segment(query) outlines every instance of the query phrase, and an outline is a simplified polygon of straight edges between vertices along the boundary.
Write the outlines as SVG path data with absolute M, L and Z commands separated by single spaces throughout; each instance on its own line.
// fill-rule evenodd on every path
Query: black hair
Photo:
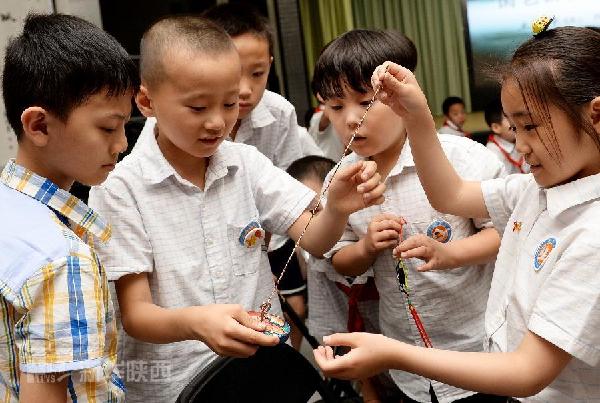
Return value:
M 42 107 L 65 122 L 72 110 L 87 101 L 89 97 L 105 90 L 108 96 L 117 96 L 136 91 L 139 84 L 137 68 L 123 47 L 113 37 L 93 24 L 75 16 L 59 14 L 29 14 L 26 19 L 22 33 L 9 41 L 6 51 L 2 81 L 2 89 L 7 118 L 19 140 L 23 132 L 21 116 L 24 110 L 31 106 Z
M 375 68 L 386 61 L 390 61 L 402 65 L 412 71 L 417 67 L 417 51 L 415 46 L 409 38 L 396 31 L 390 31 L 357 29 L 345 33 L 332 41 L 323 48 L 316 64 L 311 85 L 313 94 L 318 95 L 324 100 L 343 97 L 345 85 L 358 92 L 365 93 L 371 88 L 371 77 Z
M 450 96 L 445 99 L 444 100 L 442 104 L 442 110 L 444 115 L 448 115 L 451 106 L 457 104 L 461 104 L 464 106 L 465 104 L 462 98 L 455 96 Z
M 269 49 L 269 55 L 273 57 L 273 33 L 268 19 L 259 12 L 256 8 L 249 4 L 245 3 L 225 3 L 210 8 L 203 13 L 202 16 L 209 19 L 224 28 L 229 35 L 234 38 L 241 35 L 249 33 L 265 39 L 267 41 Z
M 328 158 L 314 155 L 311 155 L 295 160 L 286 170 L 291 176 L 300 181 L 313 175 L 322 181 L 324 181 L 327 175 L 335 165 L 334 161 Z
M 143 85 L 156 86 L 167 78 L 164 66 L 164 60 L 168 52 L 176 48 L 188 50 L 194 52 L 202 52 L 211 55 L 215 55 L 235 50 L 233 43 L 227 33 L 218 25 L 205 18 L 194 16 L 169 16 L 156 22 L 143 34 L 140 44 L 140 72 Z
M 486 122 L 489 127 L 494 123 L 501 124 L 503 119 L 503 110 L 500 98 L 495 98 L 487 104 L 484 110 L 484 118 Z
M 534 112 L 552 128 L 548 143 L 538 132 L 538 136 L 548 152 L 560 161 L 561 153 L 549 113 L 549 105 L 554 105 L 566 114 L 574 129 L 578 140 L 583 132 L 590 136 L 600 152 L 600 138 L 592 125 L 584 115 L 584 106 L 600 95 L 600 32 L 593 29 L 577 27 L 560 27 L 542 32 L 524 43 L 516 50 L 508 67 L 503 76 L 504 80 L 514 79 L 522 94 L 528 112 Z

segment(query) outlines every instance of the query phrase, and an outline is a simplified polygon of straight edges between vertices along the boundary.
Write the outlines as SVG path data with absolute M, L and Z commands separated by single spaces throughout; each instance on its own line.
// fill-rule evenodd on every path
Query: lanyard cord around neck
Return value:
M 519 161 L 517 161 L 511 157 L 509 153 L 500 145 L 493 134 L 488 135 L 488 141 L 490 141 L 496 145 L 504 156 L 511 164 L 519 169 L 520 173 L 524 173 L 524 171 L 522 167 L 524 160 L 523 156 Z
M 402 259 L 398 259 L 397 263 L 395 267 L 396 274 L 399 284 L 399 289 L 401 293 L 405 296 L 408 306 L 409 310 L 414 321 L 421 338 L 426 348 L 432 348 L 432 344 L 420 318 L 416 309 L 412 303 L 410 299 L 410 291 L 408 285 L 408 270 Z

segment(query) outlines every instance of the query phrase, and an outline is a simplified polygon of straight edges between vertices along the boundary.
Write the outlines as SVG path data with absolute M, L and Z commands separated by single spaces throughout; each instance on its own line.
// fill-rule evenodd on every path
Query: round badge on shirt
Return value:
M 452 228 L 450 224 L 446 220 L 440 219 L 436 219 L 428 226 L 427 231 L 427 236 L 439 242 L 445 243 L 451 240 L 452 236 Z
M 556 247 L 556 239 L 552 237 L 542 242 L 537 248 L 534 257 L 534 269 L 537 271 L 541 270 L 548 258 L 553 249 Z
M 240 232 L 239 241 L 241 245 L 250 248 L 255 247 L 262 244 L 260 241 L 264 239 L 265 235 L 265 230 L 261 228 L 259 223 L 255 221 L 252 221 Z

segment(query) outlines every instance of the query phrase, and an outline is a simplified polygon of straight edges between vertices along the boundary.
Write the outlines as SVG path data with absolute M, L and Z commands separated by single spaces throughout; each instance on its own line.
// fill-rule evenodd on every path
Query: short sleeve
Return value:
M 562 253 L 553 267 L 552 272 L 546 280 L 536 300 L 528 325 L 529 330 L 540 336 L 576 358 L 592 366 L 596 366 L 600 360 L 600 295 L 600 260 L 598 256 L 600 245 L 597 241 L 597 234 L 586 231 L 579 234 Z
M 282 169 L 287 169 L 291 163 L 303 156 L 298 123 L 295 111 L 292 106 L 288 115 L 281 116 L 279 121 L 280 125 L 278 132 L 273 134 L 280 137 L 275 160 L 273 161 L 276 166 Z
M 103 265 L 106 269 L 109 281 L 116 280 L 125 275 L 153 271 L 153 257 L 151 245 L 135 200 L 129 189 L 120 178 L 112 178 L 111 182 L 91 189 L 89 197 L 89 206 L 112 224 L 112 238 L 105 244 L 97 246 L 97 252 Z
M 260 175 L 252 174 L 253 190 L 257 208 L 260 216 L 260 220 L 268 231 L 281 235 L 285 235 L 290 227 L 308 207 L 316 194 L 310 189 L 292 177 L 286 172 L 274 166 L 268 158 L 254 149 L 249 149 L 247 161 L 251 165 L 249 171 L 260 173 Z
M 25 313 L 16 326 L 15 332 L 21 371 L 28 373 L 43 373 L 73 371 L 101 366 L 105 353 L 107 328 L 114 315 L 108 302 L 108 293 L 106 279 L 96 260 L 72 254 L 56 265 L 48 264 L 25 282 L 20 292 L 20 299 L 24 302 Z
M 502 234 L 520 197 L 533 180 L 531 175 L 521 174 L 514 174 L 503 178 L 493 179 L 481 182 L 481 189 L 488 212 L 496 229 Z

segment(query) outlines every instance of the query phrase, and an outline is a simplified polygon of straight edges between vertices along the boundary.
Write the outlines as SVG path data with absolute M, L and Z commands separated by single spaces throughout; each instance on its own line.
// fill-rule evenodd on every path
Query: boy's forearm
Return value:
M 468 390 L 504 396 L 522 397 L 534 395 L 552 382 L 569 360 L 569 356 L 555 357 L 550 358 L 553 353 L 547 352 L 540 356 L 524 351 L 522 344 L 517 351 L 505 353 L 461 352 L 442 350 L 413 346 L 393 340 L 396 345 L 390 352 L 391 368 L 410 372 L 451 385 Z M 551 345 L 550 349 L 557 348 Z
M 332 259 L 332 263 L 336 271 L 345 276 L 357 276 L 362 274 L 368 270 L 372 265 L 376 259 L 376 256 L 369 255 L 364 247 L 364 238 L 350 245 L 344 247 L 337 252 L 335 254 Z
M 453 263 L 453 267 L 459 267 L 471 265 L 476 265 L 488 263 L 494 260 L 498 252 L 500 245 L 500 236 L 495 228 L 485 228 L 468 237 L 448 243 L 447 246 L 452 257 Z
M 326 206 L 323 210 L 315 216 L 303 237 L 301 241 L 301 247 L 316 257 L 321 257 L 334 246 L 341 237 L 344 231 L 348 219 L 348 215 L 336 212 Z M 297 240 L 305 226 L 310 216 L 310 212 L 304 212 L 303 214 L 292 227 L 289 234 L 292 239 Z
M 164 344 L 194 339 L 185 325 L 186 321 L 183 318 L 191 308 L 185 308 L 169 309 L 161 307 L 149 302 L 140 301 L 136 305 L 131 307 L 132 312 L 126 315 L 122 315 L 123 326 L 126 332 L 132 337 L 144 342 L 159 344 Z

